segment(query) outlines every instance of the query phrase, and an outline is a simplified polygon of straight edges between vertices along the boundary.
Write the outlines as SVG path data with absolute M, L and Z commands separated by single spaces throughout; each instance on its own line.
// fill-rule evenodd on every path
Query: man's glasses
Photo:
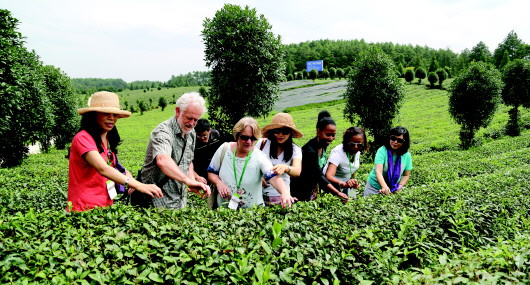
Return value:
M 257 139 L 256 137 L 252 136 L 243 135 L 239 135 L 239 138 L 243 141 L 248 141 L 250 139 L 252 141 L 256 141 Z
M 352 148 L 355 147 L 359 148 L 363 148 L 365 145 L 363 143 L 359 143 L 351 142 L 346 144 L 348 145 L 348 146 Z
M 390 140 L 395 141 L 396 141 L 401 144 L 402 144 L 406 141 L 405 140 L 401 138 L 397 138 L 396 136 L 390 136 Z
M 280 133 L 284 135 L 288 135 L 292 133 L 292 130 L 289 128 L 277 128 L 279 129 L 274 129 L 269 131 L 273 134 L 280 134 Z

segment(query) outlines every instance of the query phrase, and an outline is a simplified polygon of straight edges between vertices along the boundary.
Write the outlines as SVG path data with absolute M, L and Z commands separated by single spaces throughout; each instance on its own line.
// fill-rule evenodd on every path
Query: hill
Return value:
M 530 112 L 523 109 L 522 120 L 527 126 L 520 137 L 503 136 L 503 128 L 507 121 L 507 107 L 501 107 L 490 126 L 477 132 L 478 145 L 465 152 L 458 147 L 459 126 L 451 121 L 447 111 L 447 90 L 429 90 L 423 85 L 407 85 L 404 105 L 394 124 L 406 126 L 411 132 L 413 168 L 409 187 L 397 195 L 359 198 L 345 205 L 333 196 L 324 195 L 313 202 L 297 203 L 291 209 L 259 208 L 235 212 L 228 210 L 209 211 L 203 200 L 191 195 L 188 208 L 180 211 L 150 209 L 141 211 L 119 204 L 109 208 L 71 215 L 64 213 L 68 166 L 64 151 L 53 150 L 47 154 L 32 155 L 21 167 L 0 170 L 0 283 L 48 282 L 67 283 L 259 283 L 358 283 L 369 284 L 392 283 L 528 283 L 530 270 L 529 244 L 530 166 Z M 159 122 L 174 115 L 173 107 L 164 111 L 154 110 L 117 121 L 124 142 L 120 147 L 120 161 L 134 173 L 142 164 L 149 133 Z M 339 134 L 351 125 L 342 116 L 343 102 L 335 101 L 294 108 L 290 112 L 305 137 L 294 141 L 301 146 L 314 135 L 317 114 L 322 109 L 328 109 L 336 120 Z M 363 187 L 373 162 L 363 157 L 358 176 Z M 271 120 L 271 115 L 258 119 L 261 127 Z

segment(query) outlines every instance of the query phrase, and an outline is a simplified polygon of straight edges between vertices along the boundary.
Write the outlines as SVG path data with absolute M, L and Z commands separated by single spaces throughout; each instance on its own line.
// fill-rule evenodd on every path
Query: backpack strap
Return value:
M 264 148 L 266 144 L 266 139 L 263 139 L 260 145 L 260 150 L 261 152 Z

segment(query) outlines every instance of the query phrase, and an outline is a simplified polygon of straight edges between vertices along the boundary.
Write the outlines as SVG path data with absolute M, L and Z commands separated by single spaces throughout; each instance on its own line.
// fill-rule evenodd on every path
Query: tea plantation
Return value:
M 364 198 L 360 194 L 356 200 L 343 204 L 336 197 L 324 195 L 313 202 L 297 203 L 291 208 L 258 208 L 236 212 L 226 209 L 210 211 L 203 200 L 191 195 L 188 207 L 180 211 L 154 209 L 140 210 L 119 203 L 112 207 L 74 214 L 65 214 L 68 165 L 64 151 L 53 150 L 49 153 L 32 155 L 20 167 L 0 170 L 0 283 L 123 284 L 150 283 L 220 284 L 229 283 L 335 284 L 344 283 L 379 284 L 432 283 L 530 283 L 530 111 L 521 111 L 525 129 L 520 137 L 505 136 L 503 130 L 507 120 L 507 107 L 501 106 L 489 127 L 477 132 L 477 145 L 466 151 L 459 149 L 458 127 L 448 116 L 447 90 L 428 90 L 424 85 L 407 84 L 405 101 L 395 125 L 403 125 L 411 131 L 413 166 L 409 187 L 395 195 Z M 134 174 L 141 166 L 149 133 L 158 123 L 173 115 L 174 104 L 163 112 L 156 110 L 117 121 L 124 142 L 120 147 L 120 159 Z M 343 103 L 334 103 L 295 108 L 290 112 L 306 137 L 295 141 L 300 146 L 314 136 L 317 113 L 324 108 L 330 111 L 337 123 L 339 137 L 350 124 L 342 118 Z M 373 162 L 364 156 L 358 176 L 363 188 Z M 261 127 L 270 121 L 271 116 L 259 120 Z

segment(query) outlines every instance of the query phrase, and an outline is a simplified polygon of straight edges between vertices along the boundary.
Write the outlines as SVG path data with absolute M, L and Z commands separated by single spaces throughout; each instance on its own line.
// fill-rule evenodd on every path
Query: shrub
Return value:
M 510 135 L 516 136 L 520 135 L 521 128 L 520 124 L 518 107 L 522 106 L 526 108 L 530 108 L 530 64 L 528 60 L 524 59 L 517 59 L 507 64 L 503 71 L 502 77 L 505 85 L 502 91 L 502 98 L 505 104 L 511 106 L 510 117 L 507 127 L 507 133 Z

